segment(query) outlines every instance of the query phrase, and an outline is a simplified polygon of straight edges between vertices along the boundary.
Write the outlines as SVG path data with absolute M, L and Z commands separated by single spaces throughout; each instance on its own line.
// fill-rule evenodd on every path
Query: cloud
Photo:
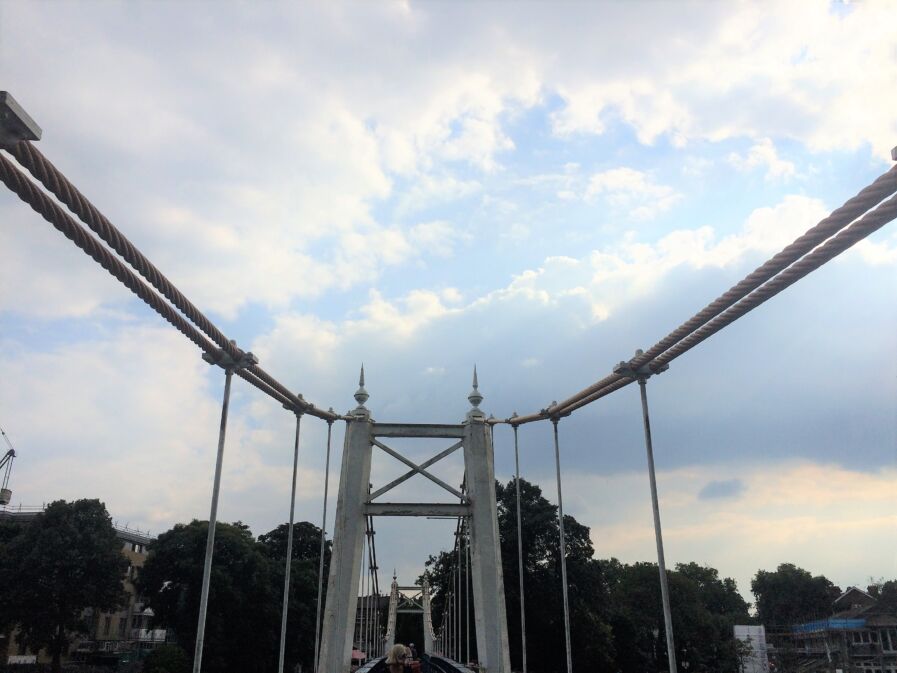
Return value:
M 612 207 L 627 211 L 630 217 L 637 220 L 653 219 L 657 214 L 670 210 L 683 196 L 671 187 L 658 184 L 646 173 L 626 167 L 622 167 L 604 171 L 591 176 L 585 194 L 585 199 L 591 202 L 603 197 Z
M 869 576 L 889 575 L 897 547 L 894 537 L 888 533 L 897 522 L 893 484 L 897 476 L 893 465 L 870 473 L 853 471 L 842 466 L 804 461 L 776 461 L 769 463 L 697 466 L 657 472 L 663 530 L 668 565 L 695 560 L 710 564 L 737 579 L 740 591 L 749 598 L 750 579 L 758 569 L 772 569 L 786 560 L 827 576 L 841 586 L 860 584 Z M 571 469 L 564 477 L 565 509 L 592 529 L 593 542 L 600 557 L 616 556 L 627 561 L 656 559 L 647 475 L 641 472 L 592 476 Z M 835 531 L 847 545 L 833 548 L 829 543 Z M 541 484 L 551 483 L 551 473 L 539 474 Z
M 453 254 L 456 243 L 470 241 L 472 237 L 468 233 L 460 231 L 450 223 L 445 221 L 434 221 L 417 224 L 410 230 L 410 237 L 421 252 L 443 258 L 450 258 Z
M 743 481 L 739 479 L 732 479 L 728 480 L 716 480 L 708 482 L 698 493 L 698 500 L 708 500 L 730 498 L 740 496 L 745 490 L 745 485 Z
M 654 38 L 649 49 L 620 29 L 635 18 L 629 7 L 578 5 L 560 13 L 534 4 L 513 17 L 500 8 L 440 5 L 370 6 L 347 15 L 336 6 L 283 7 L 276 17 L 245 5 L 224 5 L 209 33 L 204 12 L 161 7 L 137 27 L 122 8 L 101 12 L 78 4 L 49 14 L 42 4 L 6 7 L 2 62 L 20 62 L 9 85 L 49 131 L 43 140 L 57 164 L 201 307 L 232 319 L 254 304 L 281 311 L 293 302 L 365 285 L 417 259 L 412 227 L 401 221 L 412 213 L 461 201 L 479 193 L 512 209 L 521 207 L 521 194 L 488 196 L 487 185 L 503 173 L 503 160 L 516 152 L 529 114 L 548 114 L 551 127 L 561 140 L 626 123 L 645 145 L 667 136 L 674 147 L 695 141 L 753 140 L 743 162 L 779 180 L 796 173 L 796 165 L 778 156 L 775 144 L 789 138 L 815 151 L 869 147 L 884 157 L 897 132 L 887 99 L 897 68 L 887 37 L 887 4 L 865 3 L 840 13 L 821 2 L 768 10 L 764 6 L 661 8 L 638 25 Z M 637 220 L 651 220 L 685 198 L 681 190 L 630 167 L 596 173 L 585 190 L 590 198 L 602 198 Z M 79 300 L 60 306 L 46 298 L 82 268 L 66 258 L 32 287 L 12 279 L 18 310 L 85 315 L 102 307 L 120 308 L 120 295 L 85 284 Z M 533 223 L 519 219 L 498 225 L 500 236 L 515 243 L 529 239 Z M 7 248 L 10 259 L 33 259 L 28 237 L 13 236 Z M 561 180 L 553 192 L 561 202 L 578 193 Z M 30 25 L 44 25 L 40 39 L 23 39 Z M 367 59 L 356 50 L 361 35 L 376 59 Z M 580 168 L 568 160 L 557 176 L 568 178 Z M 435 212 L 426 222 L 455 221 Z M 54 49 L 66 49 L 66 59 L 56 59 Z M 855 105 L 875 98 L 881 105 Z M 464 25 L 462 38 L 450 27 Z
M 728 162 L 740 170 L 748 170 L 756 168 L 765 168 L 765 179 L 769 181 L 779 179 L 786 180 L 794 176 L 796 171 L 795 166 L 792 162 L 780 158 L 771 139 L 765 138 L 759 141 L 749 149 L 746 156 L 735 153 L 731 153 L 728 158 Z
M 623 8 L 610 13 L 605 6 L 600 7 L 607 31 L 602 41 L 586 40 L 584 33 L 591 24 L 581 14 L 570 16 L 564 37 L 569 44 L 579 45 L 568 60 L 557 62 L 546 79 L 553 83 L 564 103 L 552 116 L 554 132 L 561 136 L 604 133 L 615 117 L 632 126 L 640 142 L 651 145 L 664 135 L 676 146 L 699 140 L 719 141 L 734 138 L 790 137 L 817 151 L 871 147 L 876 156 L 885 158 L 897 132 L 895 119 L 883 117 L 878 108 L 856 107 L 855 101 L 870 99 L 897 75 L 897 59 L 881 39 L 893 8 L 890 2 L 853 5 L 848 12 L 835 11 L 830 3 L 820 1 L 780 7 L 771 12 L 765 3 L 712 8 L 660 8 L 642 28 L 647 34 L 666 35 L 647 49 L 643 42 L 625 42 L 626 32 L 617 29 L 632 19 Z M 560 38 L 562 21 L 545 30 L 538 47 Z

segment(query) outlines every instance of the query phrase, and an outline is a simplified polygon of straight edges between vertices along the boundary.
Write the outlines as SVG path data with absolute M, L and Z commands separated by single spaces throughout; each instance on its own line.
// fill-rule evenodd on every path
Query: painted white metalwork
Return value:
M 318 670 L 330 673 L 346 673 L 349 669 L 352 644 L 351 626 L 355 624 L 362 549 L 366 516 L 460 516 L 469 519 L 472 593 L 478 598 L 474 602 L 474 620 L 480 664 L 491 673 L 510 673 L 505 603 L 499 539 L 491 433 L 484 414 L 478 407 L 484 398 L 479 391 L 476 368 L 471 392 L 468 396 L 471 406 L 464 423 L 458 425 L 382 424 L 374 422 L 364 404 L 369 398 L 362 369 L 355 397 L 359 407 L 349 412 L 333 537 L 333 548 Z M 371 501 L 414 475 L 421 474 L 457 497 L 458 503 L 384 503 Z M 446 438 L 460 440 L 422 464 L 418 465 L 382 442 L 377 437 Z M 412 469 L 393 483 L 371 492 L 368 485 L 374 445 Z M 428 467 L 454 452 L 462 447 L 467 477 L 465 494 L 450 486 L 427 471 Z M 428 588 L 421 592 L 420 603 L 407 603 L 406 610 L 424 613 L 425 650 L 436 647 Z M 396 634 L 396 613 L 402 611 L 400 588 L 394 578 L 391 594 L 385 641 L 387 647 L 394 645 Z M 460 626 L 446 634 L 460 650 Z M 461 610 L 451 610 L 452 618 L 461 619 Z

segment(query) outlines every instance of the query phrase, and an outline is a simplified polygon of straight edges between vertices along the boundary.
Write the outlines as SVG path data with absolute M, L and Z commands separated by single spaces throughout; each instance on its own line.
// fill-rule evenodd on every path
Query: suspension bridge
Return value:
M 478 671 L 511 673 L 494 480 L 493 446 L 495 427 L 508 425 L 514 436 L 523 671 L 527 671 L 524 575 L 522 557 L 518 434 L 528 423 L 549 422 L 553 427 L 556 472 L 561 578 L 567 673 L 572 671 L 559 425 L 574 412 L 633 383 L 639 385 L 669 670 L 677 673 L 675 626 L 671 616 L 647 394 L 647 381 L 668 369 L 671 362 L 897 218 L 897 166 L 890 169 L 801 236 L 649 348 L 615 365 L 605 377 L 547 408 L 502 419 L 487 416 L 479 407 L 484 400 L 474 368 L 469 411 L 457 424 L 384 423 L 372 420 L 362 366 L 354 409 L 343 415 L 308 401 L 262 368 L 257 358 L 228 338 L 35 147 L 41 128 L 7 91 L 0 94 L 0 177 L 7 188 L 199 348 L 205 361 L 223 371 L 223 396 L 193 664 L 194 673 L 202 671 L 203 645 L 232 379 L 234 375 L 261 391 L 295 417 L 292 481 L 278 672 L 283 673 L 300 429 L 304 416 L 328 424 L 326 469 L 329 478 L 332 425 L 337 422 L 346 424 L 325 603 L 322 607 L 327 488 L 325 483 L 315 641 L 315 670 L 324 673 L 346 673 L 356 652 L 367 660 L 361 671 L 385 671 L 385 656 L 395 642 L 397 614 L 420 614 L 423 623 L 425 663 L 432 671 L 463 672 L 475 653 Z M 456 518 L 451 589 L 441 598 L 442 612 L 434 617 L 429 584 L 402 586 L 392 577 L 386 620 L 381 617 L 381 588 L 375 541 L 375 519 L 383 516 Z M 382 498 L 416 474 L 432 481 L 434 492 L 447 492 L 454 502 L 390 502 Z M 419 465 L 389 444 L 393 439 L 440 440 L 449 445 Z M 409 468 L 403 475 L 379 487 L 370 484 L 373 451 L 382 451 Z M 457 451 L 463 453 L 464 481 L 457 489 L 433 474 L 428 468 Z

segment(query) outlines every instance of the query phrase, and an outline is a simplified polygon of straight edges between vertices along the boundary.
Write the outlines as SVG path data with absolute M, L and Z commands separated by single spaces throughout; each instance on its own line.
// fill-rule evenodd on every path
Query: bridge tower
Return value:
M 474 369 L 473 388 L 468 396 L 471 406 L 463 423 L 454 425 L 377 423 L 363 404 L 370 398 L 364 387 L 363 368 L 355 396 L 358 405 L 348 416 L 340 478 L 332 553 L 318 667 L 319 673 L 345 673 L 349 671 L 360 572 L 366 516 L 463 516 L 469 519 L 472 588 L 475 596 L 474 615 L 477 649 L 481 665 L 491 673 L 511 673 L 495 492 L 493 451 L 490 429 L 479 406 L 483 399 Z M 421 474 L 457 498 L 459 503 L 387 503 L 376 499 L 416 474 Z M 390 438 L 454 439 L 452 445 L 419 465 L 386 444 Z M 405 474 L 373 492 L 369 491 L 372 454 L 375 446 L 411 468 Z M 428 471 L 428 467 L 459 449 L 463 449 L 467 489 L 463 494 Z M 428 633 L 424 607 L 425 637 L 432 634 L 432 628 Z M 429 607 L 429 591 L 424 604 Z
M 398 583 L 394 574 L 391 588 L 390 599 L 389 603 L 386 633 L 385 637 L 386 645 L 386 653 L 394 646 L 395 641 L 398 601 L 399 601 L 399 590 Z

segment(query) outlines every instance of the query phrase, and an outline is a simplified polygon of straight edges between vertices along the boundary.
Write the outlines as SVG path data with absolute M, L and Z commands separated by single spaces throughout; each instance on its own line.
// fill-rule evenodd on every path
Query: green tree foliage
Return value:
M 573 669 L 612 673 L 655 673 L 666 669 L 665 640 L 657 565 L 652 563 L 623 564 L 615 559 L 604 561 L 595 558 L 589 529 L 570 516 L 565 517 Z M 528 665 L 530 669 L 550 673 L 566 670 L 557 508 L 543 497 L 538 485 L 520 480 Z M 720 578 L 717 570 L 693 563 L 680 565 L 668 574 L 678 657 L 689 661 L 689 673 L 736 673 L 738 669 L 737 644 L 733 638 L 732 625 L 749 622 L 748 604 L 742 599 L 732 578 Z M 512 669 L 522 669 L 515 484 L 513 480 L 506 485 L 496 484 L 496 490 Z M 444 552 L 428 560 L 426 574 L 434 590 L 434 624 L 438 630 L 455 560 L 452 554 Z
M 756 599 L 757 614 L 760 622 L 768 626 L 783 626 L 828 617 L 831 613 L 832 603 L 841 592 L 833 583 L 823 576 L 812 576 L 810 572 L 789 563 L 783 563 L 774 571 L 758 570 L 751 583 L 751 589 Z
M 305 670 L 311 670 L 314 656 L 314 642 L 320 551 L 320 528 L 308 522 L 299 522 L 294 525 L 291 568 L 291 588 L 288 612 L 288 629 L 285 653 L 285 670 L 293 670 L 294 663 L 301 662 Z M 271 531 L 258 537 L 263 552 L 273 563 L 280 593 L 277 602 L 278 610 L 282 609 L 283 573 L 286 555 L 288 524 L 283 524 Z M 332 544 L 329 540 L 325 543 L 324 566 L 324 582 L 322 603 L 326 594 L 326 589 Z
M 286 523 L 255 540 L 247 526 L 239 523 L 217 525 L 203 653 L 203 670 L 212 673 L 240 670 L 248 673 L 276 669 L 279 646 L 287 527 Z M 178 524 L 151 544 L 147 560 L 137 580 L 137 586 L 155 613 L 155 622 L 172 630 L 192 659 L 195 641 L 208 522 L 194 520 L 189 524 Z M 321 530 L 309 522 L 295 523 L 285 669 L 291 670 L 298 661 L 309 668 L 313 656 L 315 615 Z M 329 558 L 329 544 L 324 561 Z
M 54 502 L 14 535 L 6 528 L 6 541 L 0 548 L 0 590 L 5 618 L 20 629 L 19 639 L 35 650 L 45 648 L 52 655 L 52 671 L 60 671 L 61 655 L 66 652 L 72 635 L 87 632 L 90 626 L 85 616 L 86 609 L 111 610 L 120 606 L 124 599 L 122 582 L 129 563 L 121 553 L 122 544 L 117 536 L 105 507 L 99 500 L 84 499 L 68 503 L 62 500 Z
M 897 580 L 891 580 L 885 581 L 883 578 L 870 584 L 867 588 L 867 593 L 877 600 L 877 609 L 883 612 L 897 612 Z
M 673 625 L 678 660 L 689 662 L 689 670 L 697 673 L 726 672 L 738 671 L 738 653 L 732 630 L 733 624 L 749 622 L 748 605 L 738 594 L 734 580 L 719 578 L 717 570 L 694 563 L 676 565 L 676 570 L 667 572 Z M 601 562 L 608 582 L 611 608 L 611 622 L 617 654 L 617 665 L 623 672 L 648 671 L 661 671 L 666 669 L 667 656 L 658 567 L 655 563 L 642 562 L 624 565 L 615 559 Z
M 190 673 L 191 669 L 191 662 L 185 650 L 179 646 L 173 645 L 163 645 L 153 650 L 143 661 L 142 673 Z

